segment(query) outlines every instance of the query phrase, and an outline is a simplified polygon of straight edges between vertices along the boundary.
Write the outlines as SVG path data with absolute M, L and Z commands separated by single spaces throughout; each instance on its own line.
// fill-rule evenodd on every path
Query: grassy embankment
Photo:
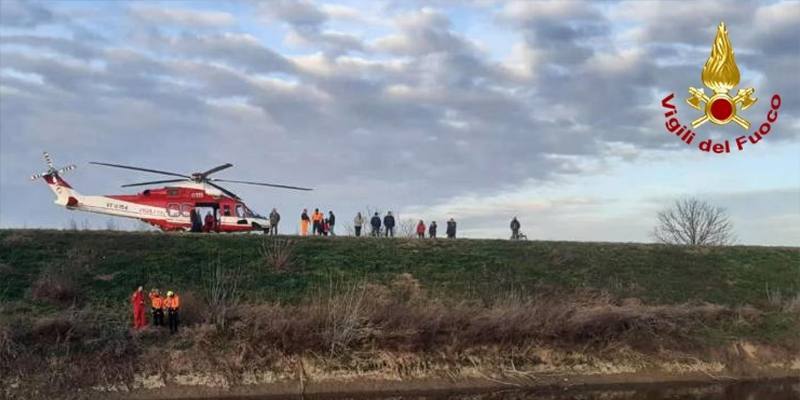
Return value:
M 725 375 L 754 369 L 752 364 L 791 365 L 800 345 L 800 248 L 749 247 L 697 248 L 655 245 L 565 242 L 514 242 L 495 240 L 424 241 L 399 239 L 309 238 L 263 242 L 262 236 L 178 235 L 143 233 L 34 231 L 0 231 L 0 371 L 15 394 L 37 396 L 71 387 L 158 387 L 182 382 L 228 387 L 251 383 L 302 381 L 353 374 L 374 378 L 480 377 L 501 382 L 529 382 L 540 374 L 594 372 L 631 372 L 691 364 Z M 184 295 L 186 329 L 175 338 L 155 330 L 131 335 L 127 299 L 137 285 L 172 289 Z

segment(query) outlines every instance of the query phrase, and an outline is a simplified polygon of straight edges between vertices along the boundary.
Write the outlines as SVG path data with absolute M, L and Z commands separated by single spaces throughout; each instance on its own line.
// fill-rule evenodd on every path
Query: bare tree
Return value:
M 659 212 L 657 216 L 658 223 L 653 232 L 654 237 L 660 242 L 670 244 L 679 244 L 697 246 L 710 245 L 710 246 L 731 244 L 734 242 L 733 225 L 730 221 L 726 211 L 720 207 L 716 207 L 705 201 L 694 198 L 677 199 L 672 206 Z
M 408 218 L 406 219 L 399 220 L 398 227 L 398 237 L 407 238 L 412 238 L 416 237 L 416 228 L 417 222 L 413 219 Z

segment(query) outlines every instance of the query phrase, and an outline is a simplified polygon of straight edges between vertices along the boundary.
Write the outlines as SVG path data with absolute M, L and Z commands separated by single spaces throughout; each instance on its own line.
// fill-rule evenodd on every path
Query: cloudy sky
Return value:
M 301 207 L 333 209 L 344 223 L 359 209 L 392 209 L 402 217 L 442 221 L 455 216 L 464 237 L 508 237 L 508 220 L 518 214 L 529 237 L 540 239 L 650 242 L 656 212 L 679 196 L 697 196 L 727 208 L 735 224 L 739 243 L 800 246 L 800 2 L 614 2 L 390 1 L 134 2 L 64 1 L 41 2 L 2 0 L 0 4 L 0 227 L 65 227 L 70 219 L 104 228 L 107 218 L 70 212 L 53 205 L 51 192 L 40 182 L 28 182 L 29 174 L 43 170 L 41 151 L 48 150 L 59 164 L 77 163 L 79 167 L 64 177 L 83 194 L 126 193 L 119 185 L 158 176 L 87 165 L 92 159 L 190 173 L 229 161 L 236 166 L 218 177 L 311 186 L 317 190 L 308 193 L 230 185 L 253 208 L 263 213 L 276 206 L 283 213 L 286 231 L 292 232 Z M 700 75 L 719 21 L 726 21 L 745 87 L 754 86 L 759 101 L 742 115 L 757 126 L 764 120 L 773 92 L 783 97 L 778 121 L 762 142 L 727 155 L 705 154 L 665 133 L 660 99 L 675 92 L 681 120 L 686 123 L 699 116 L 683 102 L 689 86 L 701 87 Z M 735 125 L 705 125 L 697 130 L 699 138 L 732 139 L 747 132 Z

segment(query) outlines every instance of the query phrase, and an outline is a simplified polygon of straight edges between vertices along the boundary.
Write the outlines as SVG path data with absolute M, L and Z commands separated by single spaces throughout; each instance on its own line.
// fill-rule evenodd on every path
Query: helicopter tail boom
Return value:
M 56 196 L 56 200 L 54 202 L 59 205 L 66 207 L 76 207 L 79 202 L 80 194 L 76 191 L 61 177 L 57 174 L 47 174 L 42 176 L 44 180 Z

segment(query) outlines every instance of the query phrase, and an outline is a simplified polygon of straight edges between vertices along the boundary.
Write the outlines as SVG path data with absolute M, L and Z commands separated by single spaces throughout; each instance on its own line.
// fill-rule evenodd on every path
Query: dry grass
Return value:
M 89 398 L 92 394 L 75 389 L 110 384 L 125 385 L 132 381 L 135 372 L 139 342 L 128 336 L 122 320 L 109 318 L 108 310 L 94 310 L 69 308 L 56 315 L 27 320 L 0 319 L 0 397 L 28 399 L 63 398 Z M 2 387 L 10 382 L 16 382 L 20 385 L 14 388 Z
M 411 275 L 401 275 L 388 285 L 357 283 L 328 292 L 303 305 L 248 305 L 240 307 L 235 311 L 234 337 L 254 348 L 273 349 L 285 354 L 293 354 L 309 351 L 338 356 L 357 350 L 375 350 L 428 351 L 444 347 L 459 349 L 490 345 L 515 346 L 543 342 L 566 346 L 577 345 L 601 348 L 622 341 L 634 347 L 649 348 L 660 345 L 683 345 L 692 341 L 692 330 L 701 325 L 736 319 L 754 320 L 761 315 L 709 304 L 653 306 L 630 300 L 619 302 L 602 293 L 578 293 L 568 296 L 539 295 L 534 297 L 516 295 L 502 296 L 489 306 L 474 302 L 449 303 L 440 299 L 430 298 Z
M 482 370 L 542 362 L 548 355 L 529 353 L 543 346 L 568 353 L 599 354 L 613 348 L 626 348 L 644 354 L 660 352 L 664 349 L 690 350 L 698 328 L 730 323 L 757 324 L 763 313 L 751 308 L 734 309 L 710 304 L 647 305 L 636 299 L 618 300 L 602 292 L 582 291 L 568 294 L 542 291 L 532 296 L 521 292 L 495 296 L 490 302 L 450 300 L 432 296 L 411 274 L 400 274 L 384 285 L 359 281 L 338 282 L 332 279 L 301 304 L 260 303 L 231 305 L 221 326 L 207 317 L 208 303 L 190 292 L 183 293 L 182 334 L 167 339 L 163 331 L 151 330 L 131 335 L 128 315 L 115 317 L 114 310 L 64 309 L 57 316 L 41 317 L 32 322 L 0 321 L 0 371 L 8 377 L 22 379 L 27 387 L 38 391 L 26 393 L 30 398 L 39 398 L 80 387 L 131 384 L 137 371 L 164 375 L 214 370 L 231 385 L 250 371 L 272 371 L 283 376 L 306 375 L 303 359 L 312 358 L 328 368 L 349 372 L 395 368 L 401 376 L 414 376 L 427 368 L 425 359 L 443 365 L 469 365 Z M 514 352 L 527 355 L 514 362 Z
M 798 293 L 793 296 L 787 299 L 782 306 L 785 312 L 794 313 L 800 315 L 800 293 Z

